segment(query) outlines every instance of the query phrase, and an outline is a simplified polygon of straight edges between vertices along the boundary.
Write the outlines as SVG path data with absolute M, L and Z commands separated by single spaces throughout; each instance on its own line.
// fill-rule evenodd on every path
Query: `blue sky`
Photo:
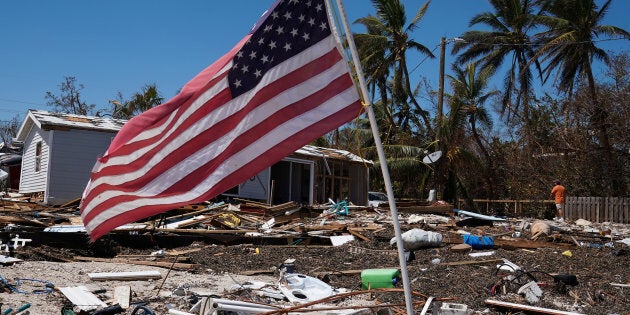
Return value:
M 241 0 L 219 1 L 196 0 L 176 1 L 123 0 L 95 1 L 68 0 L 50 1 L 5 1 L 0 12 L 0 121 L 5 121 L 17 116 L 23 117 L 29 108 L 50 110 L 44 97 L 47 90 L 59 96 L 59 85 L 66 76 L 73 76 L 85 87 L 81 91 L 83 100 L 100 108 L 109 106 L 108 100 L 116 98 L 118 91 L 127 99 L 145 85 L 155 83 L 164 98 L 169 100 L 190 79 L 225 53 L 247 33 L 252 25 L 273 2 L 272 0 Z M 453 38 L 459 36 L 468 29 L 468 23 L 475 14 L 491 10 L 487 0 L 433 0 L 426 15 L 413 35 L 415 39 L 439 55 L 439 37 Z M 438 72 L 438 59 L 425 59 L 411 56 L 409 64 L 415 80 L 425 76 L 437 90 Z M 630 0 L 614 0 L 604 22 L 630 30 L 627 14 L 630 10 Z M 350 22 L 375 12 L 369 0 L 344 0 L 344 5 Z M 617 51 L 630 50 L 630 41 L 611 41 L 601 43 L 601 47 Z M 410 19 L 424 2 L 405 0 L 407 14 Z M 447 54 L 446 60 L 447 66 L 454 58 Z M 353 25 L 355 31 L 365 31 L 359 26 Z

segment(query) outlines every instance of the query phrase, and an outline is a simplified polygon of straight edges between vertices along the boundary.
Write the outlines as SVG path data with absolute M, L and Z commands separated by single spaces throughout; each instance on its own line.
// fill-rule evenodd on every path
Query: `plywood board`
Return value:
M 60 292 L 66 296 L 71 302 L 82 310 L 88 311 L 93 310 L 100 307 L 105 307 L 108 305 L 102 301 L 95 295 L 85 286 L 78 286 L 76 287 L 62 287 L 58 288 Z

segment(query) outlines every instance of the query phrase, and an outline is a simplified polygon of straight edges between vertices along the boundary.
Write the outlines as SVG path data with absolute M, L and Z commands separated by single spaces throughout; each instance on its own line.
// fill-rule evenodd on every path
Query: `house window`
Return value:
M 41 169 L 42 149 L 42 142 L 40 141 L 36 143 L 35 156 L 35 168 L 34 166 L 35 172 L 39 172 Z

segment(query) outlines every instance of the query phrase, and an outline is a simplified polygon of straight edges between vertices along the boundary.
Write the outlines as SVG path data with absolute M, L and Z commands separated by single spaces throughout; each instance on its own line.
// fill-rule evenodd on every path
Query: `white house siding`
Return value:
M 49 160 L 49 148 L 50 146 L 48 142 L 50 131 L 44 131 L 35 127 L 33 132 L 30 133 L 24 142 L 24 148 L 22 160 L 21 175 L 19 191 L 21 193 L 32 193 L 45 192 L 47 172 Z M 41 166 L 39 171 L 35 172 L 36 148 L 36 144 L 41 141 L 42 145 L 41 152 Z
M 68 130 L 54 130 L 53 138 L 52 167 L 50 168 L 49 185 L 46 203 L 54 205 L 62 204 L 80 197 L 89 179 L 91 171 L 98 157 L 103 155 L 109 146 L 116 133 L 76 129 Z

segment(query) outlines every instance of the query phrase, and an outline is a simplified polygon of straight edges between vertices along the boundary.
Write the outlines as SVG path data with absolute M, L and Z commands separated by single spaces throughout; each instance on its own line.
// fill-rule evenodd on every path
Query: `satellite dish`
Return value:
M 426 164 L 430 164 L 437 161 L 442 155 L 442 151 L 436 151 L 425 156 L 422 161 Z

